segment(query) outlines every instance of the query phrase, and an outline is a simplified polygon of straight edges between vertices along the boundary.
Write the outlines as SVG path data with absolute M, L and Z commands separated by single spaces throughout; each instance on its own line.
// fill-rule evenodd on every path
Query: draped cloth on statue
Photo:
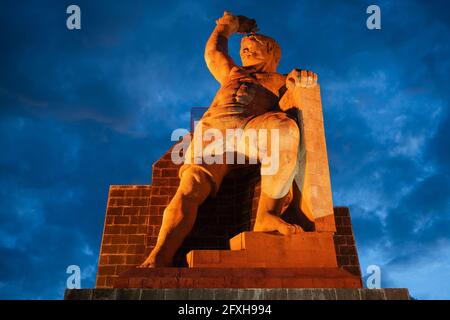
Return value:
M 296 120 L 281 111 L 272 111 L 253 117 L 239 127 L 231 128 L 211 128 L 206 121 L 201 120 L 197 125 L 184 157 L 184 163 L 179 172 L 180 177 L 186 169 L 193 165 L 199 167 L 211 177 L 216 192 L 219 187 L 224 176 L 232 170 L 244 166 L 260 164 L 262 180 L 262 191 L 274 198 L 281 198 L 288 194 L 296 173 L 297 163 L 298 137 L 287 134 L 279 129 L 281 121 L 288 119 Z M 293 157 L 282 156 L 287 154 Z M 288 161 L 284 159 L 293 159 Z

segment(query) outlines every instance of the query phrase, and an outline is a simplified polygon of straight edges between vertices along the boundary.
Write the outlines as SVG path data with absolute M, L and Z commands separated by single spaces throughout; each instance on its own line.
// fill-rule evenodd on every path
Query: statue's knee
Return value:
M 276 126 L 279 130 L 281 140 L 285 140 L 287 137 L 289 141 L 296 140 L 294 141 L 299 141 L 300 135 L 300 130 L 296 121 L 289 117 L 284 113 L 277 113 L 275 118 Z
M 287 118 L 282 120 L 282 127 L 286 135 L 289 135 L 290 137 L 298 139 L 300 136 L 300 131 L 298 125 L 294 120 L 290 118 Z
M 272 115 L 270 120 L 272 123 L 273 127 L 278 129 L 284 133 L 291 133 L 297 136 L 299 135 L 299 130 L 297 122 L 288 116 L 286 113 L 282 112 L 277 112 Z
M 212 189 L 210 176 L 203 170 L 197 167 L 193 166 L 185 170 L 182 174 L 178 191 L 184 198 L 193 199 L 198 199 L 202 201 L 208 196 Z

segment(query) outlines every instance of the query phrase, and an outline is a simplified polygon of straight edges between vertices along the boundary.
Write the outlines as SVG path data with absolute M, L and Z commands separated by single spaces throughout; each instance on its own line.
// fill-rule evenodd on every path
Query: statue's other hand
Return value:
M 317 85 L 318 77 L 316 73 L 307 70 L 293 69 L 288 75 L 286 79 L 286 87 L 290 90 L 294 89 L 295 87 L 312 88 L 316 86 Z

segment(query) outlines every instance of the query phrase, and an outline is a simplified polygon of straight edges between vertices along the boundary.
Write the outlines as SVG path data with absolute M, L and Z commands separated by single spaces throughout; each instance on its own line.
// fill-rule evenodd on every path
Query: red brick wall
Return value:
M 334 239 L 337 257 L 338 265 L 349 271 L 351 273 L 360 277 L 361 277 L 361 273 L 359 260 L 352 226 L 349 209 L 348 207 L 335 207 L 334 212 L 336 227 L 337 231 L 334 236 Z
M 102 241 L 98 265 L 96 287 L 112 287 L 113 278 L 120 273 L 138 264 L 142 259 L 146 250 L 145 240 L 148 235 L 152 236 L 154 231 L 149 222 L 151 221 L 148 207 L 152 186 L 132 186 L 111 186 L 110 188 Z
M 152 180 L 152 185 L 134 186 L 111 186 L 110 188 L 98 268 L 96 288 L 112 288 L 113 280 L 123 271 L 140 264 L 153 248 L 161 225 L 163 211 L 174 194 L 179 183 L 178 174 L 178 167 L 170 159 L 170 150 L 153 165 Z M 255 219 L 260 190 L 260 180 L 259 169 L 256 165 L 232 171 L 225 179 L 216 197 L 207 199 L 199 209 L 197 221 L 191 234 L 177 253 L 174 260 L 176 266 L 186 266 L 185 254 L 192 249 L 229 249 L 228 239 L 243 231 L 251 230 Z M 360 275 L 359 265 L 348 208 L 335 208 L 335 215 L 337 230 L 335 237 L 335 243 L 339 265 L 356 275 Z

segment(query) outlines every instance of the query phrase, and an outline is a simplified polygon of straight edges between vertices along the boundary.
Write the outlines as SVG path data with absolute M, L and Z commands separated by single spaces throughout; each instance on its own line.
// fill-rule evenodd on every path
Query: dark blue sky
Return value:
M 160 1 L 10 1 L 0 0 L 0 252 L 0 298 L 61 298 L 65 287 L 67 265 L 76 264 L 83 270 L 82 287 L 93 287 L 108 190 L 110 184 L 148 184 L 151 180 L 151 164 L 171 145 L 170 134 L 174 128 L 188 128 L 190 107 L 209 105 L 218 86 L 203 62 L 203 48 L 215 20 L 226 10 L 256 18 L 261 30 L 279 41 L 283 54 L 279 70 L 286 73 L 296 66 L 318 72 L 321 86 L 335 205 L 350 205 L 363 272 L 371 263 L 381 266 L 383 287 L 408 287 L 415 298 L 450 298 L 450 147 L 449 79 L 450 69 L 450 8 L 446 1 L 273 1 L 269 3 L 244 1 Z M 367 5 L 377 3 L 382 9 L 382 31 L 370 31 L 365 27 Z M 82 9 L 82 31 L 66 30 L 66 6 L 77 3 Z M 239 36 L 234 36 L 230 48 L 236 58 Z

